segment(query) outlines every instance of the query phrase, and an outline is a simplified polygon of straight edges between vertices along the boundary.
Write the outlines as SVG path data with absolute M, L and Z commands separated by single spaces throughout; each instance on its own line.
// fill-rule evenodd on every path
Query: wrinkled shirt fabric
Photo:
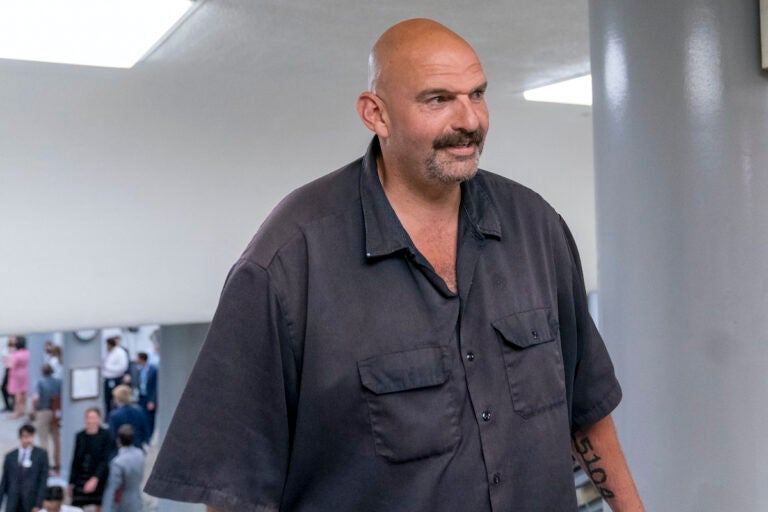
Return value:
M 457 272 L 458 293 L 452 293 L 413 244 L 390 205 L 377 176 L 378 141 L 375 137 L 364 157 L 293 192 L 275 208 L 228 275 L 214 319 L 145 490 L 151 494 L 180 501 L 204 502 L 220 510 L 355 512 L 423 511 L 428 512 L 573 511 L 577 510 L 570 447 L 571 433 L 608 415 L 622 396 L 603 342 L 588 313 L 582 274 L 575 244 L 563 220 L 538 194 L 508 179 L 483 170 L 461 186 Z

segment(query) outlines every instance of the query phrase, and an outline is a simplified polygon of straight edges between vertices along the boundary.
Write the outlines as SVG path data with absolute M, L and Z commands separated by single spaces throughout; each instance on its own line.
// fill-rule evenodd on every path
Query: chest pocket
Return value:
M 460 440 L 457 403 L 454 394 L 450 388 L 450 361 L 448 349 L 440 347 L 431 347 L 376 356 L 358 362 L 358 369 L 369 411 L 376 453 L 393 462 L 402 462 L 437 455 L 451 450 Z
M 529 311 L 515 313 L 491 323 L 502 339 L 502 348 L 509 387 L 515 411 L 523 417 L 527 418 L 565 403 L 566 397 L 564 371 L 557 324 L 552 320 L 550 308 L 542 308 Z

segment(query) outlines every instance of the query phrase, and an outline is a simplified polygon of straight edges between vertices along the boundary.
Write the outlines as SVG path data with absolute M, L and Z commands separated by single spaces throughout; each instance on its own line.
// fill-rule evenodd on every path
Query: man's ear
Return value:
M 388 121 L 383 102 L 375 93 L 366 91 L 361 93 L 357 101 L 357 111 L 362 121 L 368 128 L 379 136 L 379 138 L 384 138 L 388 137 Z

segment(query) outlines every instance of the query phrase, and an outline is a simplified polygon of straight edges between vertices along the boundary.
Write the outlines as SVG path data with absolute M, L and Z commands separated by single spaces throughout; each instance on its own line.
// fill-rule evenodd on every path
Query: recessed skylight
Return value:
M 591 75 L 584 76 L 556 83 L 546 86 L 528 90 L 523 93 L 525 99 L 531 101 L 562 103 L 582 105 L 592 105 L 592 86 Z
M 183 17 L 195 2 L 188 0 L 0 0 L 0 58 L 104 67 L 130 68 L 154 47 Z

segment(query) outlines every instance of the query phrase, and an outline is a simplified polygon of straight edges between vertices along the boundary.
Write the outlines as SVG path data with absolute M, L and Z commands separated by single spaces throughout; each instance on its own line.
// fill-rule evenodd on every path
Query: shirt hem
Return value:
M 250 510 L 254 512 L 280 512 L 277 507 L 246 501 L 229 494 L 208 487 L 196 485 L 155 476 L 148 481 L 144 488 L 144 492 L 159 498 L 191 503 L 202 503 L 219 511 L 225 511 L 239 509 Z

